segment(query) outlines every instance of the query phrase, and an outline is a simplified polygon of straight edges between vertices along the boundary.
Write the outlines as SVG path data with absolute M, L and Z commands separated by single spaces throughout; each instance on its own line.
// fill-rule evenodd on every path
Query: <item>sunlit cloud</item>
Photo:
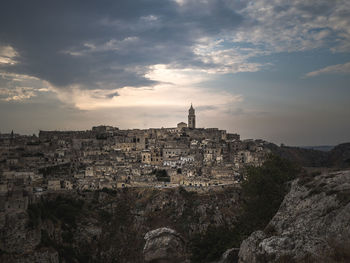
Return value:
M 306 74 L 306 77 L 314 77 L 319 75 L 328 74 L 350 74 L 350 62 L 348 62 L 348 63 L 329 66 L 326 67 L 315 71 L 310 72 Z
M 5 101 L 15 101 L 19 102 L 21 101 L 25 101 L 33 97 L 35 97 L 42 92 L 46 92 L 50 91 L 48 87 L 48 82 L 42 80 L 38 78 L 29 75 L 4 72 L 0 72 L 0 100 Z
M 134 107 L 155 107 L 159 106 L 166 107 L 186 107 L 192 102 L 199 106 L 205 106 L 210 105 L 219 107 L 224 107 L 243 100 L 242 96 L 238 94 L 234 94 L 222 90 L 201 88 L 197 84 L 209 78 L 207 73 L 193 69 L 178 69 L 170 68 L 165 65 L 155 65 L 150 67 L 149 71 L 145 77 L 160 83 L 151 87 L 131 87 L 127 86 L 119 89 L 111 90 L 98 89 L 92 90 L 88 90 L 78 85 L 72 86 L 64 90 L 52 88 L 57 92 L 60 99 L 65 102 L 69 102 L 79 109 L 84 110 L 92 110 L 101 108 Z
M 6 64 L 13 65 L 17 63 L 18 62 L 14 59 L 18 56 L 18 54 L 12 46 L 0 46 L 0 65 L 2 64 Z
M 0 99 L 6 101 L 22 101 L 30 98 L 36 96 L 35 91 L 36 90 L 30 87 L 14 87 L 16 88 L 6 89 L 0 88 Z
M 162 64 L 156 64 L 158 65 L 153 65 L 149 67 L 149 72 L 144 76 L 149 79 L 154 81 L 176 85 L 194 85 L 209 79 L 211 77 L 204 71 L 199 69 L 187 68 L 170 68 L 172 67 Z
M 179 6 L 183 6 L 186 2 L 186 0 L 174 0 Z
M 252 58 L 268 54 L 268 52 L 252 48 L 242 47 L 222 47 L 228 42 L 222 39 L 215 41 L 211 39 L 204 39 L 198 44 L 193 48 L 193 53 L 197 55 L 198 59 L 202 61 L 206 66 L 205 70 L 207 73 L 224 74 L 230 73 L 249 72 L 253 72 L 260 71 L 262 67 L 268 64 L 263 65 L 260 63 L 249 62 L 249 59 Z M 227 43 L 231 46 L 234 45 L 231 43 Z

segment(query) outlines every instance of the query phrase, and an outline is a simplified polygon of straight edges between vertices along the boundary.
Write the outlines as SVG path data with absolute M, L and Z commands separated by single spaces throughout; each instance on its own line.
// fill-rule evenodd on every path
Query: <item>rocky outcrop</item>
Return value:
M 107 192 L 103 191 L 96 191 L 48 193 L 35 203 L 31 204 L 28 211 L 0 213 L 0 262 L 56 262 L 56 258 L 61 262 L 116 262 L 144 262 L 143 249 L 145 245 L 144 235 L 165 226 L 176 230 L 175 234 L 168 231 L 166 236 L 157 231 L 147 235 L 149 247 L 146 258 L 151 259 L 153 251 L 159 256 L 160 250 L 155 250 L 155 245 L 166 244 L 168 238 L 169 247 L 165 247 L 167 254 L 172 253 L 172 259 L 181 259 L 182 247 L 183 240 L 190 240 L 195 235 L 205 233 L 209 226 L 233 225 L 237 220 L 240 210 L 240 189 L 234 186 L 206 192 L 187 191 L 183 188 L 167 189 L 133 188 Z
M 266 262 L 349 262 L 350 256 L 350 171 L 342 171 L 340 172 L 326 173 L 313 177 L 311 176 L 298 179 L 293 182 L 290 191 L 286 196 L 277 213 L 270 222 L 264 231 L 256 231 L 252 235 L 242 242 L 239 254 L 239 262 L 243 263 Z
M 146 241 L 143 251 L 144 257 L 146 262 L 170 262 L 168 263 L 177 262 L 184 262 L 186 257 L 185 243 L 182 237 L 175 231 L 169 228 L 163 227 L 165 228 L 161 228 L 147 232 L 144 238 Z
M 238 262 L 238 256 L 239 248 L 232 248 L 227 250 L 223 253 L 223 254 L 221 258 L 217 263 L 234 263 Z
M 39 244 L 41 239 L 41 235 L 40 230 L 28 227 L 28 218 L 26 213 L 21 211 L 18 212 L 14 211 L 6 214 L 1 215 L 0 228 L 0 250 L 9 253 L 27 253 L 35 249 L 35 247 Z
M 53 249 L 41 249 L 29 254 L 21 255 L 9 255 L 5 254 L 0 256 L 0 262 L 5 263 L 30 263 L 34 262 L 39 263 L 59 263 L 59 257 L 58 252 Z

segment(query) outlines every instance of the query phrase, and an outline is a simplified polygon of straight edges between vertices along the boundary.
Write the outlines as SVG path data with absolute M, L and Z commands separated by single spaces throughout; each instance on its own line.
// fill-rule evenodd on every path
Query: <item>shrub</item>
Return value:
M 103 188 L 102 188 L 101 192 L 107 193 L 107 194 L 111 195 L 116 196 L 117 192 L 116 190 L 112 189 L 110 189 L 105 187 Z
M 239 243 L 233 230 L 231 230 L 225 226 L 218 227 L 210 226 L 204 234 L 196 234 L 190 241 L 190 247 L 192 254 L 191 261 L 196 263 L 197 262 L 211 262 L 218 259 L 228 248 L 232 248 L 234 246 L 238 247 Z
M 226 226 L 216 227 L 209 227 L 206 233 L 201 235 L 197 235 L 190 241 L 190 245 L 192 256 L 191 260 L 194 262 L 211 262 L 218 259 L 226 249 L 239 246 L 242 241 L 248 235 L 254 231 L 265 228 L 266 234 L 271 235 L 275 234 L 276 230 L 271 226 L 264 228 L 272 218 L 278 209 L 288 189 L 287 182 L 295 178 L 299 172 L 299 168 L 289 161 L 276 156 L 270 156 L 261 167 L 249 167 L 246 171 L 245 176 L 245 180 L 242 184 L 242 195 L 244 202 L 242 209 L 242 213 L 233 230 Z M 180 193 L 183 193 L 183 190 L 179 189 Z
M 337 195 L 337 199 L 340 203 L 341 204 L 345 206 L 346 205 L 350 202 L 350 190 L 346 190 L 344 191 L 340 191 L 335 195 Z
M 39 225 L 41 217 L 41 210 L 39 206 L 35 204 L 30 204 L 32 205 L 29 205 L 27 210 L 28 214 L 28 227 L 32 228 L 36 228 Z
M 81 212 L 84 201 L 80 200 L 76 200 L 59 196 L 53 200 L 43 200 L 39 203 L 30 205 L 27 210 L 29 219 L 28 222 L 28 226 L 33 228 L 37 226 L 41 222 L 39 221 L 51 220 L 54 222 L 62 221 L 64 223 L 73 227 L 75 226 L 76 222 L 76 218 Z
M 112 214 L 110 212 L 103 210 L 99 210 L 98 214 L 99 214 L 100 219 L 103 221 L 109 222 L 112 218 Z
M 62 234 L 62 238 L 64 242 L 68 243 L 72 243 L 73 241 L 74 240 L 72 231 L 63 231 Z
M 249 167 L 246 172 L 246 178 L 242 185 L 242 191 L 245 202 L 243 206 L 243 214 L 241 220 L 248 234 L 255 230 L 264 228 L 277 211 L 288 189 L 287 182 L 295 178 L 300 170 L 296 165 L 285 159 L 271 155 L 264 163 L 261 167 Z
M 157 181 L 164 182 L 170 182 L 170 177 L 168 175 L 166 170 L 162 169 L 154 169 L 152 173 L 156 175 Z

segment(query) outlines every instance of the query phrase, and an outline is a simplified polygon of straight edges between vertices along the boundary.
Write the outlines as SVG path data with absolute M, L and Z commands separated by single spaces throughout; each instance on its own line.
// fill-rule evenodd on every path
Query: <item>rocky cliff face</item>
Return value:
M 145 248 L 147 261 L 151 262 L 154 255 L 161 255 L 154 248 L 164 242 L 169 245 L 166 251 L 180 251 L 181 237 L 185 243 L 195 234 L 204 233 L 209 225 L 213 226 L 234 225 L 240 210 L 240 189 L 230 187 L 203 193 L 189 192 L 181 188 L 173 189 L 123 189 L 116 191 L 108 191 L 56 194 L 44 196 L 42 200 L 30 207 L 29 211 L 1 215 L 0 244 L 0 262 L 117 262 L 144 262 L 143 247 L 147 244 Z M 169 226 L 176 234 L 163 235 L 156 232 L 149 232 L 145 241 L 144 236 L 148 231 Z
M 267 226 L 264 231 L 256 231 L 241 244 L 239 255 L 239 262 L 243 263 L 266 262 L 350 262 L 350 171 L 342 171 L 340 172 L 326 173 L 316 176 L 303 177 L 294 181 L 279 210 Z
M 26 253 L 33 250 L 40 242 L 41 237 L 39 229 L 32 229 L 27 227 L 28 218 L 26 212 L 18 212 L 15 211 L 5 214 L 1 217 L 0 236 L 0 248 L 2 251 L 6 251 L 10 253 Z
M 179 233 L 171 229 L 164 227 L 147 232 L 144 238 L 146 241 L 143 251 L 144 256 L 146 262 L 153 262 L 176 263 L 185 262 L 186 258 L 186 246 L 185 242 Z
M 59 261 L 58 253 L 53 249 L 48 248 L 36 249 L 41 241 L 41 233 L 39 229 L 33 229 L 28 227 L 28 218 L 27 213 L 19 211 L 13 211 L 9 213 L 0 215 L 1 220 L 0 223 L 0 251 L 2 255 L 0 255 L 0 262 L 43 262 L 58 263 Z

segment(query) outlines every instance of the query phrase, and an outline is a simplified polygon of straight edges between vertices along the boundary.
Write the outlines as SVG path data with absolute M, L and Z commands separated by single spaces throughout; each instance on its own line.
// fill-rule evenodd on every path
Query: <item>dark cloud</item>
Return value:
M 107 95 L 106 94 L 106 98 L 112 98 L 120 95 L 119 94 L 118 92 L 114 92 L 112 93 L 111 93 Z
M 20 1 L 12 0 L 2 4 L 0 15 L 0 34 L 1 44 L 11 45 L 19 54 L 16 65 L 2 67 L 8 72 L 13 72 L 35 76 L 63 88 L 73 84 L 79 84 L 86 88 L 117 88 L 125 86 L 141 86 L 155 84 L 143 76 L 147 71 L 147 66 L 155 64 L 179 64 L 197 66 L 202 66 L 203 62 L 198 61 L 192 50 L 192 46 L 199 37 L 216 35 L 223 30 L 234 28 L 241 21 L 241 17 L 235 13 L 225 1 L 212 1 L 208 4 L 189 4 L 185 7 L 180 7 L 175 1 L 165 0 L 113 1 L 109 0 L 99 1 L 86 0 L 82 1 L 34 1 Z M 124 39 L 131 38 L 137 39 L 132 43 L 126 43 Z M 95 49 L 88 46 L 86 44 L 94 45 Z M 107 46 L 114 42 L 115 46 Z

